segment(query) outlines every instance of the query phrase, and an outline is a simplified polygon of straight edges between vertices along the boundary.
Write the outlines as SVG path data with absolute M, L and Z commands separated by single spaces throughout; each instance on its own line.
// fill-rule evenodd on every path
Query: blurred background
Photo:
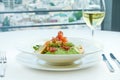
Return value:
M 87 28 L 85 22 L 83 21 L 82 14 L 82 7 L 81 2 L 82 4 L 83 0 L 0 0 L 0 32 L 11 31 L 17 30 L 34 29 L 44 29 L 48 28 L 53 29 L 53 28 L 58 29 L 76 29 Z M 105 19 L 103 23 L 100 27 L 97 28 L 100 30 L 105 30 L 116 31 L 120 31 L 120 22 L 119 24 L 120 19 L 120 15 L 117 14 L 119 14 L 120 10 L 120 6 L 118 6 L 119 0 L 114 1 L 112 0 L 108 1 L 110 2 L 106 1 L 106 15 Z M 117 11 L 118 13 L 116 13 Z

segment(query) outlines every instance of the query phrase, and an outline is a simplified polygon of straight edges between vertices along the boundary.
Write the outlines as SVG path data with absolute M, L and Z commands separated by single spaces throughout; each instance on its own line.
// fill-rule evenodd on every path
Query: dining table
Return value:
M 6 76 L 2 78 L 5 80 L 120 80 L 120 69 L 112 59 L 111 59 L 109 54 L 112 53 L 116 56 L 116 57 L 120 62 L 120 32 L 111 31 L 99 30 L 95 30 L 95 34 L 93 38 L 91 35 L 91 31 L 92 30 L 84 28 L 86 29 L 38 29 L 20 30 L 4 32 L 0 32 L 0 51 L 2 51 L 6 52 L 7 60 L 5 75 Z M 103 49 L 102 48 L 102 52 L 98 53 L 100 54 L 99 57 L 100 59 L 97 63 L 90 67 L 86 68 L 76 69 L 68 70 L 64 70 L 60 71 L 55 69 L 49 69 L 51 68 L 45 69 L 43 67 L 43 69 L 31 67 L 20 63 L 16 58 L 19 54 L 23 54 L 25 52 L 20 51 L 18 48 L 18 46 L 25 46 L 27 42 L 28 43 L 30 42 L 34 43 L 36 40 L 41 39 L 48 39 L 53 37 L 57 35 L 58 31 L 62 31 L 64 33 L 65 37 L 73 37 L 93 40 L 102 45 Z M 110 72 L 106 64 L 103 60 L 102 58 L 102 54 L 105 54 L 107 58 L 111 64 L 115 71 L 114 72 Z M 81 66 L 80 64 L 79 66 Z

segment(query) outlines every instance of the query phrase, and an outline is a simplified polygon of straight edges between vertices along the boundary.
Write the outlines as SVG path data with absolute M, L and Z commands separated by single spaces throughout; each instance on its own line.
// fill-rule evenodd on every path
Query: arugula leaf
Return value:
M 40 46 L 41 45 L 37 45 L 33 46 L 33 48 L 34 50 L 38 50 Z

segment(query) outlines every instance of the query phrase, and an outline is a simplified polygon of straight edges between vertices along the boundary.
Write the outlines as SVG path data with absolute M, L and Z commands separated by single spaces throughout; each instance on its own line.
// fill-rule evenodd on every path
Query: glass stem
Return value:
M 92 29 L 92 38 L 94 38 L 94 29 Z

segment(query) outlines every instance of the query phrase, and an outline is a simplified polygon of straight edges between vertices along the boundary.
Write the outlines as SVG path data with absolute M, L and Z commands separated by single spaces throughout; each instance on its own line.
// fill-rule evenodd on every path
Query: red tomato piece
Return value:
M 69 50 L 71 48 L 68 46 L 63 46 L 61 47 L 65 50 Z
M 50 47 L 49 50 L 50 52 L 54 52 L 58 49 L 54 47 Z
M 61 35 L 63 36 L 63 32 L 61 31 L 59 31 L 58 34 L 58 36 Z
M 63 37 L 62 40 L 62 42 L 67 42 L 68 41 L 66 37 Z

